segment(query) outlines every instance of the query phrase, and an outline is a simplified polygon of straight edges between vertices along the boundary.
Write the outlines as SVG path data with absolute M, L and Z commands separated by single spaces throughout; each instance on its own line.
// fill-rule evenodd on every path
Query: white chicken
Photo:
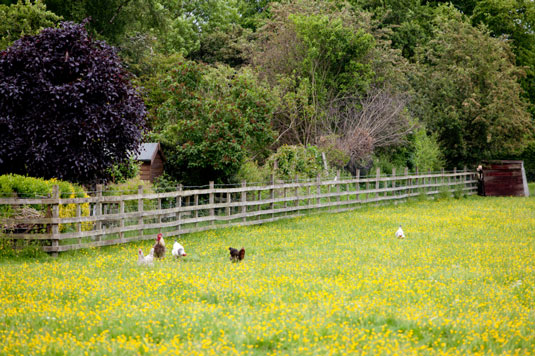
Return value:
M 398 230 L 396 232 L 395 236 L 399 239 L 405 238 L 404 232 L 403 231 L 401 225 L 400 225 Z
M 185 251 L 184 247 L 175 240 L 174 245 L 173 243 L 172 255 L 176 257 L 177 258 L 183 257 L 187 255 L 185 252 Z
M 140 249 L 139 248 L 138 255 L 138 265 L 148 265 L 152 266 L 153 264 L 154 258 L 153 253 L 154 255 L 154 248 L 151 248 L 149 255 L 145 256 L 144 255 L 142 250 Z

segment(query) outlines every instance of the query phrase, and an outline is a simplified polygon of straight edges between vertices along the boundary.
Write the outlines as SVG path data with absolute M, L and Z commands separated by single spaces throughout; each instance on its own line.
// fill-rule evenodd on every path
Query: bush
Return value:
M 116 164 L 111 167 L 108 171 L 109 175 L 111 178 L 112 183 L 124 183 L 128 180 L 134 178 L 139 174 L 140 170 L 141 163 L 135 157 L 131 156 L 129 159 L 122 163 Z
M 252 183 L 261 183 L 265 182 L 269 180 L 269 173 L 265 167 L 260 167 L 256 161 L 249 160 L 243 163 L 235 177 L 235 182 L 246 181 Z
M 436 135 L 427 135 L 424 129 L 419 129 L 414 136 L 414 150 L 411 159 L 412 165 L 418 168 L 420 172 L 425 172 L 429 170 L 433 171 L 437 171 L 444 167 L 444 159 L 439 144 L 438 144 Z
M 336 144 L 338 137 L 337 135 L 329 135 L 329 136 L 320 137 L 320 141 L 319 145 L 321 152 L 325 153 L 326 159 L 328 164 L 330 168 L 338 169 L 342 169 L 349 163 L 350 157 L 347 153 L 339 149 Z
M 293 180 L 296 176 L 299 178 L 314 178 L 323 172 L 323 164 L 320 151 L 314 146 L 295 146 L 283 145 L 273 154 L 267 159 L 267 165 L 276 176 L 278 178 L 284 180 Z M 275 162 L 277 162 L 277 168 L 275 171 Z
M 58 185 L 60 198 L 79 198 L 88 197 L 84 189 L 79 185 L 55 179 L 45 180 L 41 178 L 35 178 L 11 174 L 0 176 L 0 194 L 3 196 L 11 196 L 25 198 L 47 197 L 52 195 L 53 185 Z M 60 217 L 76 217 L 76 204 L 59 205 L 59 213 Z M 21 213 L 10 206 L 1 206 L 1 214 L 9 218 Z M 89 202 L 81 205 L 81 212 L 82 216 L 90 216 L 89 206 Z M 32 205 L 30 206 L 43 216 L 47 213 L 44 205 Z M 82 230 L 85 231 L 91 230 L 93 224 L 89 223 L 82 223 Z M 59 224 L 60 232 L 64 232 L 68 230 L 70 226 Z

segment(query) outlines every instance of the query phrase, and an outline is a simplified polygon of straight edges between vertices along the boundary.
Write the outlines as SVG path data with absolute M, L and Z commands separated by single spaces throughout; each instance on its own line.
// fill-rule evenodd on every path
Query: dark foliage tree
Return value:
M 145 122 L 145 108 L 142 100 L 131 84 L 113 48 L 103 42 L 91 40 L 83 25 L 66 22 L 57 29 L 47 28 L 38 35 L 25 37 L 17 41 L 5 51 L 0 52 L 0 174 L 9 173 L 26 174 L 48 178 L 53 177 L 84 183 L 105 178 L 107 168 L 128 158 L 129 153 L 138 148 Z

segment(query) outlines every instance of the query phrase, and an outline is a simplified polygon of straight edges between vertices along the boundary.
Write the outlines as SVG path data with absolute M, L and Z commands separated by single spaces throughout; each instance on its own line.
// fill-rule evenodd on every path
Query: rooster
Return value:
M 138 265 L 153 265 L 153 255 L 154 251 L 153 247 L 150 251 L 149 255 L 145 256 L 144 255 L 142 249 L 139 249 L 138 254 Z
M 175 240 L 174 245 L 173 243 L 172 255 L 176 257 L 176 258 L 185 257 L 186 255 L 184 248 L 184 247 Z
M 234 262 L 243 260 L 245 255 L 245 250 L 243 247 L 239 250 L 235 249 L 236 248 L 229 247 L 230 255 L 230 260 Z
M 163 258 L 165 255 L 165 242 L 161 233 L 160 232 L 157 236 L 157 240 L 154 246 L 153 246 L 155 258 Z

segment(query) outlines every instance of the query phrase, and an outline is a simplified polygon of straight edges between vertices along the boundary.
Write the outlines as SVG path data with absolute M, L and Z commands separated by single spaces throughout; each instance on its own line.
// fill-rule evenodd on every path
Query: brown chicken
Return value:
M 230 260 L 234 262 L 243 260 L 245 255 L 245 250 L 243 247 L 239 250 L 235 249 L 236 248 L 229 247 L 230 255 Z
M 165 242 L 161 233 L 159 233 L 157 237 L 157 240 L 154 246 L 153 245 L 154 251 L 154 257 L 159 258 L 163 258 L 165 255 Z

